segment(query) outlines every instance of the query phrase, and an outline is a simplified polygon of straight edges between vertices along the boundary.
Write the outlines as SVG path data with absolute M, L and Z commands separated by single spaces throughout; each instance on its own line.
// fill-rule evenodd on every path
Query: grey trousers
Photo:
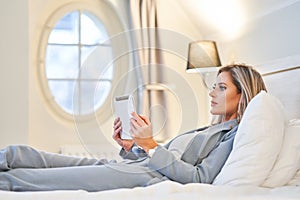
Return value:
M 88 191 L 98 191 L 122 188 L 131 188 L 139 186 L 145 186 L 155 179 L 161 179 L 162 175 L 155 171 L 150 170 L 147 166 L 147 160 L 122 162 L 108 161 L 104 159 L 99 160 L 95 159 L 84 158 L 65 156 L 58 154 L 43 152 L 28 146 L 8 146 L 0 151 L 0 190 L 19 191 L 39 191 L 62 190 L 76 190 L 80 189 Z

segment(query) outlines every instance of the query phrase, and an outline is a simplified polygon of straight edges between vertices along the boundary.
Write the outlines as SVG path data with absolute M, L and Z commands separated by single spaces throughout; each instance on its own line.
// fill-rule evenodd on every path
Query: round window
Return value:
M 48 43 L 46 48 L 45 71 L 46 78 L 48 82 L 48 86 L 55 102 L 65 113 L 72 115 L 79 115 L 79 116 L 92 114 L 96 110 L 103 105 L 109 94 L 112 86 L 113 72 L 113 64 L 110 62 L 113 56 L 112 47 L 110 43 L 109 36 L 102 22 L 96 16 L 88 11 L 73 11 L 68 13 L 59 20 L 51 31 L 48 39 Z

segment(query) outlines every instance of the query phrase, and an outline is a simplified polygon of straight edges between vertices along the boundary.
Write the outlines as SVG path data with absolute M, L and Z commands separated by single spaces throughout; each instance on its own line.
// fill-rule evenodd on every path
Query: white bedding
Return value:
M 56 200 L 60 199 L 69 200 L 92 200 L 96 199 L 99 200 L 103 199 L 122 200 L 136 200 L 145 199 L 177 200 L 199 200 L 214 199 L 212 200 L 241 199 L 248 199 L 265 200 L 269 199 L 274 200 L 279 200 L 300 199 L 300 187 L 294 186 L 289 186 L 274 188 L 274 189 L 258 187 L 246 186 L 232 187 L 234 186 L 220 186 L 196 183 L 183 185 L 175 182 L 166 181 L 145 188 L 139 187 L 132 189 L 122 189 L 99 192 L 87 192 L 82 190 L 72 191 L 62 191 L 40 192 L 24 192 L 20 193 L 16 192 L 12 192 L 0 191 L 0 200 L 7 200 Z

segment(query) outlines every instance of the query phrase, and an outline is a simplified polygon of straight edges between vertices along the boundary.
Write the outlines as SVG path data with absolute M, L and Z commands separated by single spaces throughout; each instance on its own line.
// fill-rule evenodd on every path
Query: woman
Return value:
M 218 117 L 213 125 L 188 132 L 176 137 L 164 146 L 159 145 L 153 138 L 151 124 L 148 118 L 132 113 L 131 126 L 131 133 L 134 140 L 122 140 L 120 136 L 122 128 L 119 118 L 114 121 L 114 132 L 113 137 L 122 147 L 120 154 L 125 160 L 119 163 L 112 161 L 70 157 L 38 151 L 28 146 L 10 146 L 0 151 L 0 188 L 3 190 L 26 191 L 57 190 L 69 190 L 83 189 L 89 191 L 97 191 L 121 188 L 131 188 L 139 186 L 145 186 L 166 180 L 170 180 L 182 183 L 200 182 L 205 183 L 211 183 L 220 171 L 231 151 L 234 137 L 239 123 L 250 100 L 262 90 L 266 90 L 263 80 L 259 73 L 249 66 L 243 65 L 228 65 L 219 70 L 216 83 L 209 94 L 211 98 L 211 113 Z

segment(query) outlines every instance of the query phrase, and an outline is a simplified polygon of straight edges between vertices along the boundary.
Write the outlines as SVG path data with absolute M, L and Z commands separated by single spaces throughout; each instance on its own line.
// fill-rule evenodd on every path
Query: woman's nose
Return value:
M 212 87 L 209 92 L 209 96 L 211 97 L 215 96 L 214 89 Z

